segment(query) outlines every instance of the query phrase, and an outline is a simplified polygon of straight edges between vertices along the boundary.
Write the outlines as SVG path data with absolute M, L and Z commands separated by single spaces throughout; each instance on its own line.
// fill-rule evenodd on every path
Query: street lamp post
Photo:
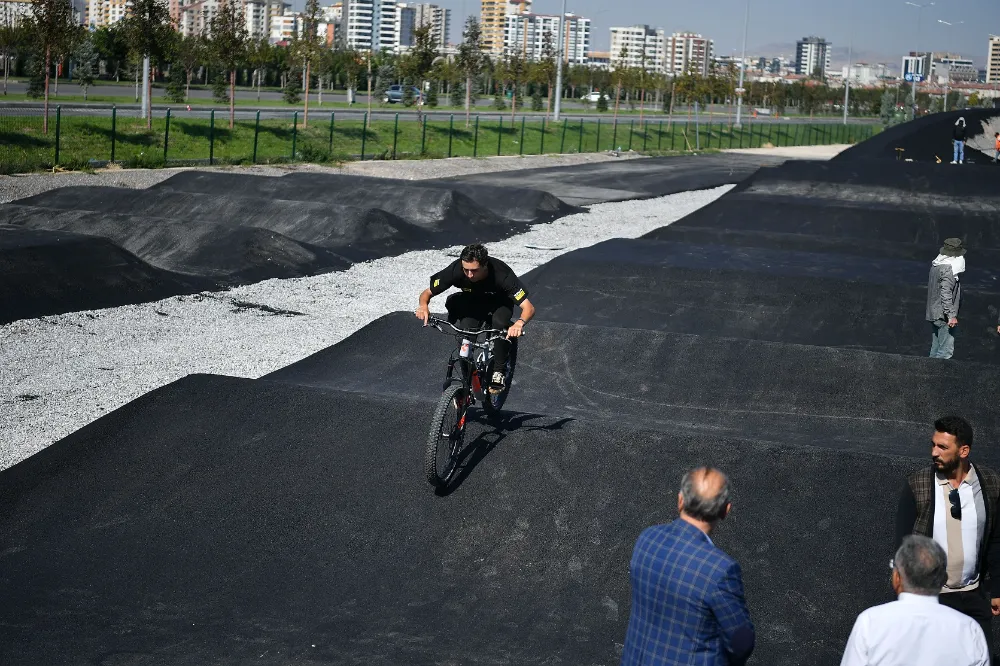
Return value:
M 562 0 L 562 11 L 560 16 L 559 29 L 559 46 L 557 50 L 557 64 L 556 81 L 555 102 L 553 112 L 553 120 L 557 122 L 560 118 L 562 86 L 562 68 L 564 53 L 564 41 L 566 37 L 566 22 L 567 0 Z
M 738 92 L 736 118 L 735 127 L 738 128 L 742 127 L 741 120 L 746 60 L 746 50 L 750 4 L 750 0 L 746 0 L 746 4 L 744 30 Z
M 951 68 L 951 64 L 949 63 L 945 80 L 943 105 L 943 111 L 947 113 L 949 105 L 949 92 Z M 953 23 L 939 19 L 936 22 L 951 27 L 955 25 L 960 25 L 964 23 L 964 21 Z
M 847 126 L 848 120 L 848 109 L 850 94 L 850 85 L 851 71 L 853 52 L 853 33 L 849 45 L 849 57 L 847 70 L 847 74 L 844 78 L 845 84 L 845 92 L 843 114 L 843 124 Z
M 904 4 L 918 8 L 918 14 L 916 38 L 918 48 L 915 52 L 919 55 L 919 47 L 922 10 L 935 4 L 933 1 L 925 4 L 919 4 L 908 1 Z M 912 88 L 912 119 L 915 119 L 917 107 L 916 97 L 918 84 L 917 75 L 915 72 Z

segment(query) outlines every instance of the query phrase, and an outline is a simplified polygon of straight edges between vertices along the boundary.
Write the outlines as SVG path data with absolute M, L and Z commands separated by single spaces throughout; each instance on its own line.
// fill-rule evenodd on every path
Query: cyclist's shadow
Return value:
M 519 431 L 549 431 L 560 430 L 566 424 L 576 419 L 564 418 L 544 424 L 529 424 L 528 421 L 549 418 L 543 415 L 520 413 L 505 413 L 497 418 L 487 419 L 481 411 L 475 421 L 484 424 L 487 428 L 473 440 L 465 445 L 459 454 L 456 472 L 447 486 L 435 490 L 435 494 L 442 497 L 447 496 L 458 489 L 479 463 L 491 452 L 511 433 Z

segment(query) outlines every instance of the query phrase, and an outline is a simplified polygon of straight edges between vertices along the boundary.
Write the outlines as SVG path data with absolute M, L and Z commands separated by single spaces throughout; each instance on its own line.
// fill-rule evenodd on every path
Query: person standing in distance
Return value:
M 929 357 L 949 360 L 953 356 L 955 343 L 952 329 L 959 324 L 958 315 L 961 299 L 961 288 L 959 276 L 966 268 L 965 257 L 966 251 L 960 238 L 950 238 L 945 240 L 938 256 L 933 260 L 929 273 L 926 319 L 933 327 L 932 342 Z
M 871 608 L 860 614 L 853 627 L 840 666 L 988 666 L 990 658 L 986 639 L 980 626 L 971 618 L 939 603 L 938 594 L 948 578 L 946 553 L 935 541 L 927 537 L 912 535 L 905 537 L 893 560 L 892 586 L 899 600 Z
M 446 301 L 449 322 L 465 330 L 471 330 L 484 325 L 507 331 L 508 338 L 520 337 L 524 327 L 535 314 L 535 308 L 527 298 L 528 292 L 512 269 L 505 263 L 489 256 L 486 248 L 478 243 L 464 248 L 459 259 L 431 277 L 430 287 L 421 293 L 415 315 L 427 326 L 429 318 L 429 301 L 453 286 L 461 289 L 460 293 L 451 294 Z M 503 369 L 507 362 L 510 345 L 509 340 L 497 340 L 494 344 L 494 371 L 488 390 L 492 393 L 502 393 L 505 388 L 506 377 Z M 521 317 L 512 323 L 514 306 L 521 307 Z
M 677 664 L 713 666 L 741 665 L 750 657 L 755 645 L 755 632 L 745 600 L 740 565 L 715 545 L 709 535 L 731 510 L 729 481 L 724 473 L 711 467 L 700 467 L 684 474 L 678 498 L 679 520 L 647 528 L 640 535 L 634 548 L 630 566 L 632 597 L 631 611 L 621 662 L 622 666 L 665 666 Z
M 954 154 L 952 164 L 964 164 L 964 148 L 967 137 L 967 127 L 965 117 L 959 117 L 955 124 L 953 131 Z
M 971 425 L 959 416 L 946 416 L 935 421 L 931 449 L 932 465 L 910 473 L 902 489 L 896 521 L 896 542 L 901 545 L 906 535 L 915 534 L 932 538 L 947 554 L 947 578 L 941 590 L 940 603 L 968 615 L 980 624 L 992 655 L 992 617 L 1000 614 L 1000 534 L 997 525 L 997 513 L 1000 509 L 1000 475 L 990 468 L 969 462 L 974 433 Z

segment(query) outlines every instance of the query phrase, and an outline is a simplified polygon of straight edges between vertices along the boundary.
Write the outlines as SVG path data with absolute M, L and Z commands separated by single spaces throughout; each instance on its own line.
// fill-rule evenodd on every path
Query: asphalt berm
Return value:
M 994 398 L 1000 387 L 987 331 L 996 330 L 997 270 L 975 259 L 974 239 L 992 243 L 982 198 L 965 208 L 926 203 L 935 197 L 974 197 L 958 179 L 979 178 L 974 165 L 961 170 L 940 164 L 922 191 L 909 171 L 863 179 L 868 167 L 845 160 L 843 168 L 770 170 L 681 225 L 635 241 L 616 240 L 565 255 L 525 277 L 539 311 L 521 344 L 508 412 L 498 425 L 472 419 L 459 475 L 446 491 L 433 493 L 420 472 L 423 445 L 453 339 L 419 327 L 411 312 L 384 316 L 339 343 L 259 380 L 193 375 L 136 400 L 0 474 L 0 597 L 0 661 L 30 665 L 59 663 L 616 664 L 629 612 L 628 561 L 635 538 L 645 526 L 675 518 L 677 484 L 683 471 L 704 462 L 720 466 L 733 478 L 735 511 L 712 538 L 740 562 L 758 635 L 754 664 L 836 665 L 858 611 L 891 598 L 887 575 L 897 494 L 905 472 L 927 464 L 932 420 L 948 412 L 963 414 L 976 427 L 975 461 L 996 465 L 1000 455 L 990 444 L 1000 433 Z M 927 269 L 946 231 L 965 229 L 970 250 L 955 360 L 928 359 L 929 325 L 923 319 Z M 601 179 L 597 168 L 582 169 L 579 182 L 555 172 L 540 189 L 574 205 L 591 196 L 652 197 L 660 186 L 639 159 Z M 267 196 L 283 177 L 230 188 L 229 196 Z M 712 156 L 702 173 L 724 174 L 731 156 Z M 850 247 L 891 244 L 887 257 Z M 910 201 L 908 218 L 893 212 L 894 201 Z M 914 166 L 881 161 L 885 172 Z
M 940 160 L 947 165 L 953 158 L 952 130 L 960 116 L 967 120 L 968 139 L 971 145 L 967 145 L 965 151 L 967 160 L 980 164 L 991 163 L 994 137 L 996 122 L 1000 115 L 999 110 L 977 108 L 926 115 L 915 120 L 892 127 L 845 151 L 833 160 L 846 162 L 864 158 L 912 160 L 922 162 L 934 162 Z

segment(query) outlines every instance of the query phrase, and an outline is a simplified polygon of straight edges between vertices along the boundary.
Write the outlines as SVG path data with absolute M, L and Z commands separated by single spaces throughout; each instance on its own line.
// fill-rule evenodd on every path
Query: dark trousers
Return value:
M 475 330 L 482 326 L 505 330 L 512 325 L 513 310 L 514 304 L 507 297 L 479 295 L 463 292 L 450 295 L 446 301 L 449 322 L 465 330 Z M 507 361 L 510 344 L 508 340 L 499 340 L 494 343 L 493 353 L 495 361 L 494 368 L 502 370 Z
M 940 603 L 964 614 L 977 621 L 980 625 L 985 635 L 988 649 L 993 662 L 994 644 L 991 622 L 992 616 L 990 601 L 986 591 L 981 586 L 975 590 L 963 592 L 940 593 L 939 598 Z

